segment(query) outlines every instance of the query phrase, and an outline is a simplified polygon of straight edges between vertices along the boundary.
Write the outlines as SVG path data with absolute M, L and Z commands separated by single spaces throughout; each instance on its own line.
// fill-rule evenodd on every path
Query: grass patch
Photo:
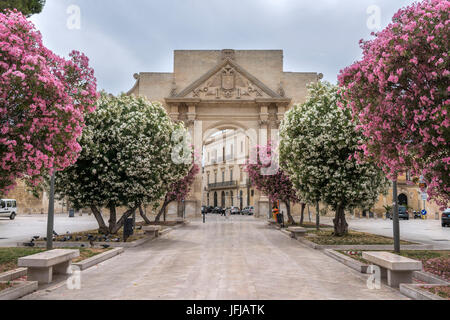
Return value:
M 425 286 L 423 287 L 421 287 L 425 290 L 442 298 L 444 298 L 450 300 L 450 286 L 449 286 L 429 287 Z
M 430 273 L 442 278 L 447 281 L 450 281 L 450 250 L 431 251 L 429 250 L 403 250 L 399 255 L 416 260 L 420 260 L 423 266 L 423 270 Z M 348 256 L 365 264 L 369 264 L 371 263 L 362 258 L 362 251 L 350 250 L 345 251 L 341 250 L 339 252 Z M 393 251 L 387 251 L 393 253 Z
M 80 255 L 79 257 L 72 260 L 73 263 L 76 263 L 87 259 L 105 252 L 113 249 L 111 248 L 105 248 L 107 249 L 99 248 L 80 248 Z
M 7 289 L 12 287 L 14 285 L 10 282 L 0 282 L 0 291 Z
M 106 235 L 102 234 L 97 230 L 90 230 L 86 231 L 63 234 L 56 236 L 54 241 L 61 242 L 89 242 L 90 236 L 91 236 L 94 242 L 123 242 L 123 227 L 116 234 L 112 235 Z M 143 230 L 135 229 L 133 235 L 127 238 L 127 242 L 132 242 L 147 237 Z M 45 242 L 44 238 L 40 238 L 36 241 L 41 242 Z M 137 227 L 141 227 L 139 223 L 136 223 Z
M 17 259 L 26 256 L 38 253 L 45 251 L 45 249 L 33 248 L 20 248 L 0 248 L 0 273 L 15 269 L 17 268 Z
M 0 273 L 12 270 L 18 268 L 17 262 L 18 258 L 46 251 L 45 249 L 33 248 L 23 248 L 15 247 L 13 248 L 0 248 Z M 105 249 L 101 248 L 79 248 L 80 252 L 80 257 L 73 259 L 73 262 L 79 262 L 104 252 L 110 250 L 110 248 Z M 73 248 L 66 248 L 69 249 L 75 249 Z
M 306 239 L 317 244 L 322 245 L 393 245 L 394 243 L 393 239 L 388 237 L 361 232 L 349 230 L 349 232 L 346 236 L 340 237 L 336 237 L 333 235 L 333 231 L 327 230 L 309 230 L 306 235 Z M 409 242 L 405 241 L 401 241 L 401 244 L 412 244 Z

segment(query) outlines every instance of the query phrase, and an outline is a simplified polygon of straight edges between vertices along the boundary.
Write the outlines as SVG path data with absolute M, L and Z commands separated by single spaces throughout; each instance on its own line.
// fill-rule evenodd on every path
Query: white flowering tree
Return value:
M 171 185 L 185 176 L 191 166 L 191 150 L 181 133 L 186 133 L 183 125 L 173 123 L 162 106 L 157 103 L 150 103 L 145 98 L 123 95 L 116 97 L 103 93 L 98 101 L 96 111 L 86 118 L 86 127 L 83 132 L 80 142 L 82 150 L 77 162 L 56 175 L 56 193 L 61 197 L 66 197 L 76 209 L 90 207 L 98 222 L 100 233 L 115 234 L 122 227 L 124 222 L 141 204 L 155 202 L 165 195 Z M 101 207 L 110 209 L 109 225 L 107 226 L 100 212 Z M 117 220 L 116 209 L 119 205 L 130 208 Z M 174 139 L 174 132 L 178 138 Z
M 337 87 L 328 83 L 315 83 L 308 86 L 310 96 L 307 102 L 302 105 L 297 105 L 287 112 L 280 130 L 281 139 L 280 148 L 280 163 L 283 169 L 289 176 L 300 198 L 310 203 L 317 203 L 321 201 L 331 206 L 336 213 L 334 220 L 334 235 L 342 236 L 348 233 L 348 227 L 345 217 L 345 210 L 357 207 L 369 208 L 375 203 L 380 193 L 385 187 L 386 179 L 378 167 L 372 163 L 359 161 L 354 157 L 358 150 L 358 144 L 362 139 L 362 135 L 357 132 L 350 113 L 347 109 L 342 109 L 337 105 L 344 103 L 339 96 Z

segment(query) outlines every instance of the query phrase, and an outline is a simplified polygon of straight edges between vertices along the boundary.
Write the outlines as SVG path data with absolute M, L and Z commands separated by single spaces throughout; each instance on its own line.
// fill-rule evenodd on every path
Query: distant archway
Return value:
M 218 197 L 217 192 L 214 192 L 214 207 L 217 207 L 218 205 Z
M 225 206 L 226 200 L 225 196 L 225 192 L 223 191 L 222 190 L 221 197 L 221 205 L 223 209 Z
M 398 196 L 398 202 L 399 206 L 403 206 L 407 207 L 408 205 L 408 198 L 406 194 L 402 193 Z

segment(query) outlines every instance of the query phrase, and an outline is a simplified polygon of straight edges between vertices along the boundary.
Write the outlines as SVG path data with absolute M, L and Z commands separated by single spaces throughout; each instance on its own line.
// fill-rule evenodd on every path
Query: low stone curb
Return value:
M 278 230 L 283 230 L 277 223 L 273 222 L 268 222 L 268 226 Z
M 422 284 L 400 284 L 400 292 L 406 296 L 415 300 L 443 300 L 447 301 L 448 300 L 437 295 L 435 295 L 423 289 L 420 288 L 426 286 L 430 287 L 434 287 L 443 286 L 436 284 L 432 285 Z
M 102 262 L 112 258 L 124 252 L 124 248 L 123 247 L 119 247 L 100 254 L 76 263 L 71 264 L 80 268 L 80 270 L 85 270 Z
M 13 285 L 17 285 L 15 286 L 7 289 L 0 292 L 0 300 L 14 300 L 18 299 L 35 291 L 38 289 L 38 282 L 36 281 L 12 281 Z
M 443 279 L 439 278 L 439 277 L 427 272 L 421 271 L 416 271 L 413 273 L 413 277 L 416 279 L 425 283 L 435 285 L 433 284 L 440 285 L 450 285 L 450 283 Z
M 323 253 L 328 256 L 361 273 L 367 273 L 367 271 L 368 265 L 367 265 L 356 260 L 352 258 L 338 252 L 332 249 L 326 249 L 322 251 L 324 252 Z
M 0 274 L 0 282 L 9 282 L 27 275 L 27 268 L 16 268 L 18 269 L 11 270 Z
M 394 250 L 394 245 L 320 245 L 308 240 L 304 238 L 299 238 L 298 241 L 312 248 L 319 250 L 331 249 L 336 250 L 361 250 L 365 251 L 378 250 L 383 250 L 390 251 Z M 416 245 L 403 245 L 400 247 L 404 250 L 432 250 L 434 245 L 421 244 Z
M 292 238 L 291 235 L 291 233 L 286 230 L 282 229 L 279 229 L 281 232 L 291 238 Z

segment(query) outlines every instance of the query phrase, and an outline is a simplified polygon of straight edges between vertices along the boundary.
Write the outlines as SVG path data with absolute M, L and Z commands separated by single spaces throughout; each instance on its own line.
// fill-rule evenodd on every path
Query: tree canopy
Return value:
M 145 98 L 123 95 L 116 97 L 102 93 L 97 105 L 97 110 L 86 118 L 86 127 L 83 132 L 80 142 L 82 150 L 76 163 L 57 174 L 56 179 L 56 191 L 61 197 L 66 197 L 75 208 L 81 208 L 90 207 L 99 222 L 100 230 L 109 233 L 116 233 L 123 224 L 124 220 L 142 204 L 155 202 L 162 198 L 173 183 L 185 177 L 191 166 L 191 162 L 179 161 L 177 154 L 173 155 L 173 149 L 184 141 L 172 138 L 177 131 L 186 132 L 182 124 L 173 123 L 160 103 L 150 103 Z M 106 226 L 99 212 L 102 207 L 109 208 L 110 212 L 109 228 Z M 116 222 L 116 209 L 119 205 L 131 208 Z M 191 154 L 185 156 L 191 158 Z
M 395 180 L 398 175 L 407 171 L 416 176 L 424 176 L 427 183 L 429 196 L 444 207 L 448 206 L 450 199 L 450 149 L 448 144 L 450 140 L 450 101 L 448 97 L 450 90 L 450 62 L 449 57 L 450 41 L 450 0 L 426 0 L 401 9 L 394 16 L 392 22 L 381 32 L 374 34 L 375 38 L 369 41 L 361 41 L 363 58 L 341 72 L 339 77 L 343 96 L 349 103 L 353 116 L 365 138 L 361 146 L 367 157 L 373 157 L 391 178 Z
M 290 223 L 294 223 L 294 220 L 291 214 L 291 204 L 299 202 L 296 192 L 289 178 L 278 165 L 278 157 L 272 143 L 266 146 L 255 146 L 252 152 L 256 161 L 249 161 L 246 163 L 245 170 L 249 175 L 252 185 L 254 186 L 268 197 L 273 203 L 279 200 L 286 204 L 288 218 Z M 274 171 L 270 172 L 273 167 Z
M 299 198 L 310 203 L 324 202 L 332 207 L 336 212 L 336 216 L 334 220 L 336 235 L 343 235 L 347 233 L 347 224 L 345 220 L 345 210 L 357 207 L 370 208 L 376 201 L 384 186 L 385 178 L 381 171 L 375 164 L 367 162 L 360 162 L 353 156 L 357 151 L 362 135 L 357 132 L 349 110 L 340 108 L 337 103 L 344 103 L 338 92 L 338 87 L 327 83 L 319 83 L 309 85 L 309 99 L 302 105 L 297 105 L 287 112 L 280 129 L 281 142 L 280 147 L 280 164 L 282 168 L 289 176 L 298 194 Z
M 0 3 L 0 11 L 3 11 L 7 9 L 12 9 L 10 10 L 16 9 L 20 12 L 24 14 L 25 16 L 30 17 L 31 15 L 40 13 L 42 11 L 45 4 L 46 0 L 2 0 Z
M 89 67 L 89 59 L 80 52 L 73 51 L 68 60 L 58 56 L 43 45 L 41 35 L 30 22 L 20 12 L 10 12 L 5 14 L 0 12 L 0 192 L 6 192 L 15 186 L 15 181 L 20 178 L 27 178 L 36 185 L 42 176 L 53 169 L 62 169 L 74 163 L 81 149 L 78 139 L 83 131 L 85 114 L 94 111 L 97 97 L 96 82 L 93 69 Z

